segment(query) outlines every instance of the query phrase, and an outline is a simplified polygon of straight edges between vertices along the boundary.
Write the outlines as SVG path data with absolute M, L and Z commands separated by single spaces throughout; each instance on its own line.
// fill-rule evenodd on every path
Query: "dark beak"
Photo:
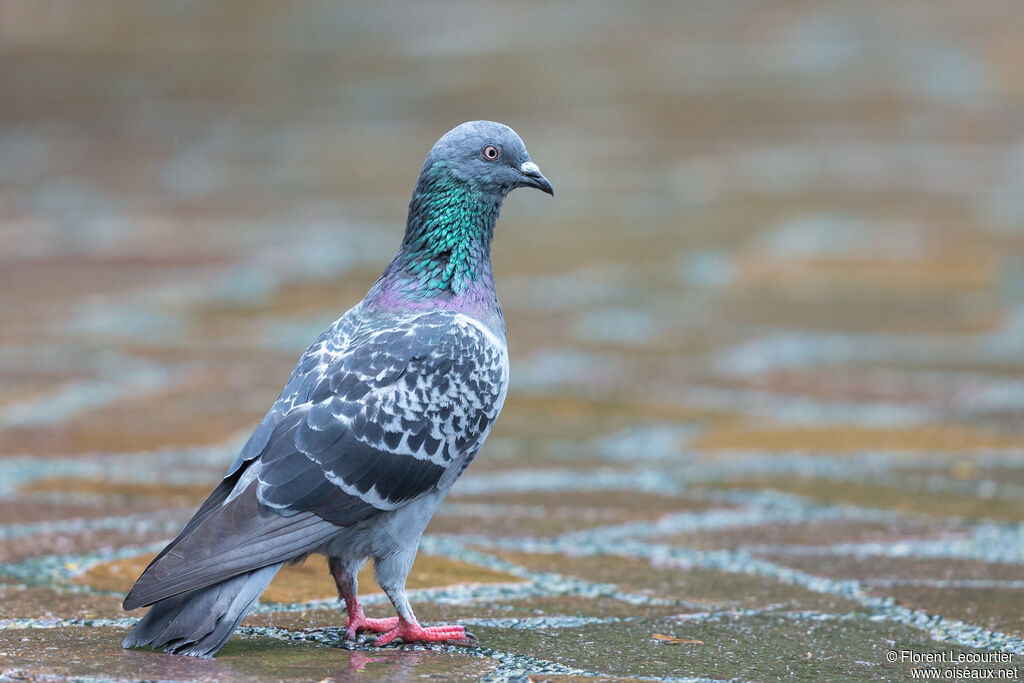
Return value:
M 539 167 L 532 162 L 526 162 L 522 164 L 520 171 L 522 176 L 522 186 L 531 187 L 538 189 L 552 196 L 553 196 L 553 189 L 551 184 L 545 176 L 540 171 Z

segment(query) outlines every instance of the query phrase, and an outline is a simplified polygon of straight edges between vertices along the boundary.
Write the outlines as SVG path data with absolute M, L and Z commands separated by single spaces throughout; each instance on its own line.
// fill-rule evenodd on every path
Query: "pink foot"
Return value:
M 374 646 L 382 646 L 400 638 L 404 643 L 421 642 L 432 642 L 455 641 L 471 642 L 476 639 L 466 632 L 464 626 L 451 625 L 423 627 L 414 621 L 408 622 L 399 620 L 397 626 L 389 630 L 375 640 Z
M 393 617 L 381 619 L 367 618 L 360 610 L 347 618 L 345 639 L 351 640 L 355 640 L 358 633 L 364 631 L 371 631 L 377 633 L 385 633 L 397 628 L 399 624 L 399 617 Z

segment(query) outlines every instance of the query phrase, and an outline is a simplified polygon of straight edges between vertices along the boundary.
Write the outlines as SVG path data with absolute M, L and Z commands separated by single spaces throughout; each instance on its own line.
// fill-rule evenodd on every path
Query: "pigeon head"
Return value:
M 401 291 L 407 301 L 466 295 L 495 299 L 490 262 L 490 246 L 495 224 L 504 198 L 516 187 L 531 187 L 553 195 L 552 186 L 532 161 L 521 138 L 509 127 L 489 120 L 463 123 L 440 138 L 427 155 L 410 203 L 405 236 L 401 249 L 384 276 L 385 284 L 396 281 L 402 284 L 387 291 Z
M 522 140 L 516 132 L 508 126 L 490 121 L 471 121 L 457 126 L 439 139 L 426 158 L 420 178 L 429 181 L 443 180 L 444 176 L 491 196 L 502 198 L 517 187 L 533 187 L 553 196 L 553 188 L 530 157 Z

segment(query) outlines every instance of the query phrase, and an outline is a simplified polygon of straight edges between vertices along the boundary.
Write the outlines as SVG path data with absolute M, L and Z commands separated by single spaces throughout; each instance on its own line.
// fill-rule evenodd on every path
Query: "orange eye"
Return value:
M 489 161 L 494 161 L 501 155 L 497 147 L 493 145 L 488 145 L 483 148 L 483 155 L 485 159 Z

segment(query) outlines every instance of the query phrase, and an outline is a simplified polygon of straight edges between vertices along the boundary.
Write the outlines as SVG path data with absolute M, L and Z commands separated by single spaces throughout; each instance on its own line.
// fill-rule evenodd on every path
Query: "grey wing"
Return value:
M 245 464 L 260 456 L 277 426 L 292 409 L 309 401 L 312 393 L 317 387 L 330 360 L 352 344 L 358 332 L 361 310 L 357 305 L 325 330 L 304 353 L 291 373 L 285 386 L 269 412 L 263 419 L 243 446 L 227 472 L 225 479 L 229 478 Z
M 258 456 L 241 462 L 228 476 L 182 533 L 147 569 L 124 603 L 142 605 L 311 551 L 343 527 L 400 506 L 436 488 L 453 465 L 461 469 L 467 457 L 475 453 L 498 415 L 507 385 L 507 359 L 503 347 L 476 324 L 453 320 L 451 314 L 429 314 L 404 327 L 370 334 L 319 371 L 306 390 L 308 400 L 260 426 L 249 443 L 255 443 L 261 428 L 268 431 Z
M 308 402 L 293 409 L 278 425 L 258 463 L 259 501 L 285 515 L 309 511 L 338 524 L 348 524 L 349 507 L 364 505 L 378 511 L 392 510 L 435 488 L 449 469 L 477 451 L 501 408 L 507 383 L 507 359 L 504 348 L 479 325 L 462 316 L 438 313 L 421 315 L 408 325 L 378 332 L 332 362 L 310 393 Z
M 248 465 L 262 454 L 278 425 L 295 406 L 307 402 L 311 393 L 320 380 L 327 359 L 332 357 L 349 344 L 355 334 L 360 316 L 360 306 L 357 305 L 321 333 L 300 359 L 291 373 L 284 388 L 271 409 L 258 425 L 242 447 L 221 482 L 177 536 L 156 557 L 151 564 L 158 562 L 186 536 L 193 532 L 199 525 L 222 507 L 228 499 Z

